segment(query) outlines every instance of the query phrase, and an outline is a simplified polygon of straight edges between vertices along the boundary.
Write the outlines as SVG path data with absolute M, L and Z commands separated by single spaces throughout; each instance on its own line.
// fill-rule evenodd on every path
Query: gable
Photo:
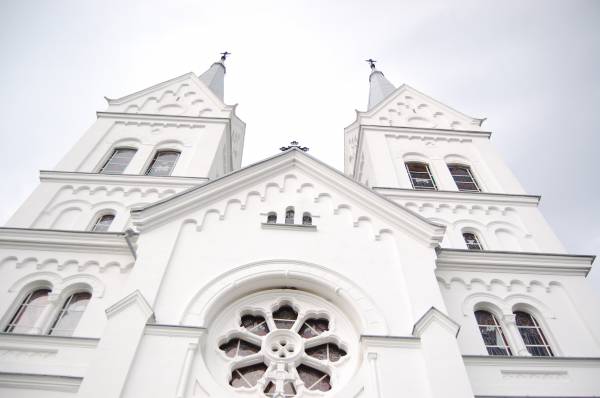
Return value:
M 366 112 L 358 112 L 357 119 L 363 125 L 371 125 L 444 129 L 455 130 L 479 130 L 483 120 L 470 117 L 426 95 L 407 85 L 402 85 L 386 98 L 370 110 Z
M 297 222 L 301 222 L 301 215 L 305 210 L 318 217 L 328 216 L 346 220 L 351 227 L 366 228 L 374 239 L 378 240 L 384 235 L 397 233 L 406 234 L 428 246 L 437 246 L 443 237 L 444 227 L 429 221 L 359 184 L 333 169 L 297 150 L 291 150 L 282 154 L 242 169 L 204 185 L 132 212 L 132 222 L 142 232 L 175 220 L 180 223 L 193 223 L 199 231 L 208 223 L 226 219 L 230 211 L 245 212 L 252 210 L 252 214 L 245 216 L 257 222 L 266 222 L 268 212 L 275 211 L 280 222 L 285 218 L 286 205 L 298 206 Z
M 192 72 L 186 74 L 118 99 L 107 99 L 109 106 L 108 112 L 113 112 L 137 114 L 153 114 L 175 116 L 206 117 L 229 117 L 234 107 L 226 105 Z

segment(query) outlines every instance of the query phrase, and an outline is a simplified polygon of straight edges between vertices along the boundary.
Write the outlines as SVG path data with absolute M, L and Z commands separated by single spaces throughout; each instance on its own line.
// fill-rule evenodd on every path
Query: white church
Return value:
M 369 104 L 344 131 L 344 173 L 314 158 L 295 142 L 269 158 L 241 168 L 246 125 L 236 114 L 236 106 L 224 104 L 225 55 L 200 76 L 191 72 L 118 99 L 111 99 L 92 126 L 52 170 L 41 170 L 39 186 L 0 230 L 0 397 L 13 398 L 167 398 L 248 397 L 347 398 L 600 397 L 600 301 L 586 279 L 595 256 L 568 254 L 538 209 L 540 196 L 527 194 L 489 141 L 492 133 L 482 128 L 483 119 L 470 117 L 406 85 L 395 87 L 371 61 Z

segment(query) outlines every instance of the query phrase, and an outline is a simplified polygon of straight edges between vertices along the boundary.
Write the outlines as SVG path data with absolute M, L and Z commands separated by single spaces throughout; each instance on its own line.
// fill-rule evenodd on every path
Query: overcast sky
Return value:
M 0 110 L 3 122 L 0 126 L 0 224 L 4 223 L 36 186 L 40 169 L 51 169 L 95 120 L 95 110 L 105 110 L 104 96 L 120 97 L 190 71 L 204 72 L 223 50 L 233 52 L 227 62 L 226 103 L 239 103 L 238 114 L 247 123 L 244 165 L 275 154 L 280 146 L 295 138 L 311 148 L 311 154 L 342 170 L 343 166 L 343 128 L 354 120 L 354 109 L 366 110 L 369 66 L 363 61 L 372 56 L 393 85 L 406 83 L 471 116 L 489 118 L 483 128 L 493 131 L 492 141 L 529 193 L 542 195 L 542 211 L 571 254 L 600 254 L 600 187 L 598 153 L 600 145 L 600 1 L 371 1 L 80 1 L 17 1 L 0 2 Z M 600 291 L 600 271 L 594 270 L 591 277 Z

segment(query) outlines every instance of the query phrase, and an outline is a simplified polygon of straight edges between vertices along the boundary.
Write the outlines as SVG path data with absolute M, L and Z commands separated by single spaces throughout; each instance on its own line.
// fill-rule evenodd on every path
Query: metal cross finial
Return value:
M 221 55 L 221 61 L 225 61 L 227 56 L 231 54 L 231 53 L 226 51 L 222 53 L 220 53 Z
M 285 147 L 285 146 L 280 148 L 281 151 L 286 151 L 293 148 L 296 148 L 304 152 L 306 152 L 310 149 L 308 147 L 304 147 L 300 146 L 298 142 L 294 140 L 295 141 L 290 142 L 290 146 Z
M 367 60 L 364 61 L 367 62 L 370 64 L 371 69 L 375 69 L 375 64 L 377 61 L 370 58 Z

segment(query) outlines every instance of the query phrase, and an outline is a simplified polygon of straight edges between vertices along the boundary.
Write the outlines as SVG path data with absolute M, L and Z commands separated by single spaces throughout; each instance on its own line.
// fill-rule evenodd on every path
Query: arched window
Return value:
M 464 234 L 463 232 L 463 237 L 468 250 L 483 250 L 483 248 L 478 238 L 474 233 L 466 232 Z
M 277 214 L 274 212 L 269 212 L 267 216 L 267 223 L 270 224 L 276 224 L 277 220 Z
M 160 151 L 156 153 L 149 167 L 146 172 L 146 175 L 153 176 L 170 176 L 173 170 L 180 155 L 180 152 L 174 151 L 168 150 L 170 151 Z
M 87 292 L 79 292 L 68 297 L 48 333 L 49 335 L 66 336 L 71 336 L 73 333 L 91 298 L 91 294 Z
M 429 167 L 426 163 L 412 162 L 406 162 L 405 165 L 409 175 L 411 182 L 414 189 L 425 190 L 437 190 L 437 187 L 430 171 Z
M 5 327 L 4 332 L 9 333 L 28 333 L 34 328 L 48 302 L 48 296 L 50 292 L 50 289 L 42 288 L 29 293 L 25 297 L 7 326 Z
M 286 209 L 285 224 L 294 224 L 294 220 L 295 214 L 294 207 L 289 207 Z
M 116 148 L 108 160 L 101 169 L 99 173 L 106 174 L 122 174 L 128 165 L 135 154 L 137 149 L 125 148 Z
M 514 311 L 515 319 L 518 330 L 529 353 L 533 356 L 552 356 L 554 355 L 537 320 L 531 314 L 521 311 Z
M 448 165 L 449 170 L 456 184 L 459 191 L 480 192 L 480 189 L 471 171 L 470 167 L 462 165 Z
M 511 351 L 501 326 L 494 315 L 487 311 L 479 310 L 474 312 L 480 332 L 489 355 L 496 355 L 505 356 L 512 355 Z
M 303 215 L 302 222 L 303 225 L 312 225 L 312 217 L 310 213 L 309 212 L 305 212 Z
M 115 217 L 113 214 L 106 214 L 99 217 L 98 217 L 91 229 L 92 232 L 107 232 L 109 229 Z

